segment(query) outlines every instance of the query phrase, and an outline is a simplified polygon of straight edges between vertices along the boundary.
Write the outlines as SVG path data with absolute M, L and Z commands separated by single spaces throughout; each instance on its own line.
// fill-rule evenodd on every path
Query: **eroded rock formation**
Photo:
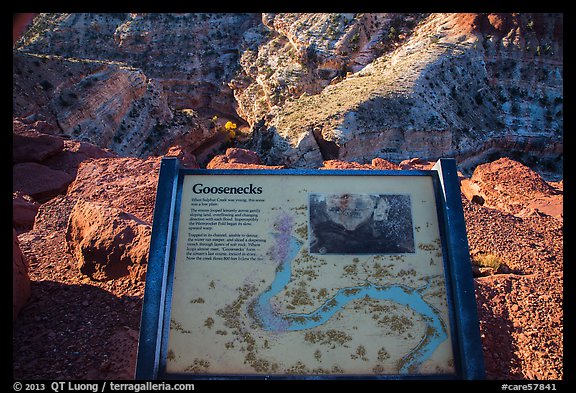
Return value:
M 213 116 L 233 120 L 245 136 L 242 147 L 256 150 L 266 164 L 293 167 L 320 167 L 325 160 L 336 159 L 366 163 L 377 157 L 396 162 L 415 157 L 431 160 L 448 156 L 457 158 L 468 175 L 477 164 L 510 154 L 534 167 L 547 167 L 552 174 L 561 171 L 563 143 L 563 19 L 561 14 L 379 14 L 281 13 L 277 14 L 40 14 L 27 34 L 17 43 L 14 55 L 15 101 L 14 113 L 18 116 L 49 112 L 57 119 L 63 133 L 110 148 L 122 155 L 164 154 L 174 143 L 199 152 L 218 139 Z M 212 158 L 207 155 L 197 162 L 204 164 Z
M 30 280 L 28 274 L 28 264 L 20 249 L 18 237 L 15 230 L 13 230 L 13 264 L 12 269 L 13 279 L 12 286 L 13 290 L 12 294 L 13 312 L 13 319 L 14 321 L 30 297 Z
M 495 161 L 477 166 L 470 178 L 462 180 L 462 191 L 469 200 L 486 207 L 493 208 L 519 216 L 524 216 L 541 213 L 557 218 L 561 220 L 563 216 L 563 188 L 560 184 L 546 182 L 541 176 L 524 165 L 508 158 L 502 158 Z
M 492 23 L 482 22 L 487 16 L 455 14 L 433 14 L 426 18 L 412 30 L 401 46 L 386 55 L 378 57 L 357 72 L 350 74 L 339 83 L 325 87 L 319 94 L 302 95 L 296 99 L 286 101 L 267 124 L 271 148 L 261 153 L 267 162 L 303 167 L 320 165 L 323 160 L 337 158 L 342 160 L 365 162 L 377 156 L 398 162 L 411 156 L 433 159 L 444 156 L 456 157 L 468 167 L 478 163 L 490 153 L 510 151 L 535 153 L 557 164 L 562 155 L 563 114 L 562 67 L 562 17 L 535 18 L 529 15 L 515 15 L 505 26 L 498 24 L 499 16 L 488 19 L 499 26 L 498 35 Z
M 66 239 L 69 251 L 78 262 L 80 272 L 96 280 L 109 280 L 128 275 L 140 280 L 144 278 L 148 256 L 148 249 L 151 231 L 151 227 L 136 218 L 117 209 L 99 205 L 79 199 L 71 211 L 66 233 Z

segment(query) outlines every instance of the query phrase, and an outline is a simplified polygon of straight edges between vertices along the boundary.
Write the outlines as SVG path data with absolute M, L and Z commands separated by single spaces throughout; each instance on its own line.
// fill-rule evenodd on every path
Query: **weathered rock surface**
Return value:
M 249 150 L 234 148 L 228 148 L 224 154 L 216 156 L 207 164 L 206 168 L 209 169 L 282 169 L 284 166 L 271 166 L 263 165 L 257 154 Z
M 456 13 L 372 14 L 288 13 L 266 14 L 39 14 L 30 30 L 14 47 L 15 114 L 47 113 L 59 122 L 61 130 L 74 138 L 83 138 L 124 155 L 163 154 L 175 143 L 199 149 L 218 133 L 210 121 L 215 115 L 235 121 L 243 131 L 254 135 L 243 147 L 257 151 L 266 164 L 293 167 L 320 167 L 323 161 L 335 159 L 365 163 L 379 157 L 396 163 L 414 157 L 434 161 L 440 157 L 457 157 L 463 173 L 469 174 L 477 164 L 510 154 L 533 167 L 547 168 L 552 175 L 561 172 L 563 143 L 563 19 L 561 14 L 524 13 L 520 14 L 472 14 Z M 197 159 L 202 165 L 210 159 Z
M 87 375 L 88 379 L 95 379 L 104 380 L 108 379 L 129 380 L 133 380 L 135 376 L 137 351 L 139 338 L 139 331 L 128 326 L 122 326 L 116 330 L 106 343 L 108 348 L 114 348 L 114 350 L 109 358 L 103 360 L 97 369 L 91 369 Z
M 129 275 L 138 280 L 144 280 L 151 232 L 151 227 L 135 217 L 119 210 L 79 199 L 71 212 L 66 233 L 66 239 L 69 251 L 77 261 L 80 272 L 96 280 L 109 280 Z
M 257 14 L 77 14 L 39 14 L 31 30 L 37 34 L 25 35 L 13 57 L 14 81 L 14 116 L 24 116 L 39 113 L 58 122 L 61 132 L 74 138 L 89 141 L 99 146 L 109 148 L 121 155 L 144 156 L 151 154 L 163 154 L 176 141 L 184 139 L 191 145 L 200 145 L 218 131 L 210 127 L 213 116 L 226 117 L 240 124 L 245 123 L 236 115 L 233 93 L 226 83 L 239 68 L 238 53 L 244 31 L 260 21 Z
M 563 149 L 563 19 L 561 14 L 289 14 L 133 14 L 41 14 L 13 51 L 13 127 L 16 173 L 35 164 L 76 178 L 69 186 L 49 196 L 29 197 L 17 192 L 12 209 L 25 212 L 18 240 L 30 277 L 31 297 L 13 324 L 13 371 L 15 379 L 132 379 L 144 286 L 146 234 L 151 224 L 160 157 L 145 157 L 165 153 L 182 158 L 189 167 L 241 168 L 302 167 L 332 169 L 428 169 L 438 157 L 452 156 L 458 159 L 469 245 L 475 272 L 476 296 L 488 379 L 563 379 L 563 225 L 562 220 L 563 188 L 562 175 Z M 222 131 L 227 119 L 239 124 L 236 148 L 222 152 L 232 141 Z M 77 268 L 85 252 L 89 257 L 84 272 Z M 479 262 L 483 256 L 491 256 L 494 266 L 484 266 Z M 32 230 L 29 217 L 37 210 Z M 496 160 L 505 155 L 513 160 Z
M 506 31 L 498 36 L 491 27 L 501 18 L 497 15 L 484 24 L 485 15 L 447 14 L 431 14 L 413 29 L 404 43 L 388 55 L 379 57 L 357 72 L 313 95 L 303 95 L 294 100 L 287 100 L 266 124 L 272 135 L 272 148 L 260 152 L 266 162 L 298 167 L 314 167 L 329 159 L 363 162 L 379 157 L 398 162 L 408 158 L 406 154 L 432 160 L 448 156 L 455 157 L 470 166 L 485 158 L 487 153 L 531 151 L 556 163 L 562 157 L 562 62 L 561 17 L 538 18 L 528 15 L 516 15 L 504 25 L 498 27 Z M 532 26 L 541 23 L 537 30 Z
M 13 230 L 13 265 L 12 269 L 13 279 L 12 286 L 13 290 L 12 294 L 13 310 L 13 321 L 16 319 L 21 310 L 27 302 L 30 296 L 30 280 L 28 276 L 28 265 L 26 259 L 20 250 L 18 238 L 15 230 Z
M 561 222 L 549 216 L 517 217 L 511 214 L 472 203 L 463 198 L 470 250 L 473 257 L 477 255 L 493 255 L 502 266 L 506 266 L 506 272 L 475 278 L 476 294 L 487 376 L 491 379 L 561 379 L 564 374 L 563 363 L 563 239 L 563 227 Z
M 298 13 L 262 14 L 262 24 L 251 29 L 245 36 L 246 45 L 240 56 L 241 71 L 229 84 L 233 90 L 238 104 L 238 113 L 252 125 L 262 118 L 269 118 L 291 98 L 297 98 L 304 94 L 309 95 L 317 94 L 331 84 L 338 83 L 349 73 L 357 72 L 375 59 L 403 42 L 410 31 L 426 14 L 388 14 L 384 13 L 362 14 Z
M 23 123 L 19 120 L 15 119 L 13 123 L 12 157 L 13 163 L 32 162 L 40 162 L 62 151 L 64 147 L 64 141 L 60 138 L 44 133 L 37 131 L 37 129 L 41 128 L 37 122 L 31 126 Z
M 84 162 L 80 167 L 77 178 L 66 196 L 58 196 L 40 207 L 34 229 L 19 236 L 23 252 L 30 258 L 32 284 L 40 294 L 32 300 L 21 318 L 17 319 L 15 342 L 25 349 L 15 357 L 15 375 L 43 377 L 57 375 L 84 379 L 116 376 L 126 379 L 130 366 L 116 368 L 121 356 L 128 356 L 126 365 L 133 361 L 136 345 L 133 332 L 138 329 L 139 307 L 143 294 L 143 282 L 129 275 L 106 281 L 93 281 L 77 270 L 76 259 L 68 253 L 65 237 L 67 225 L 80 198 L 80 205 L 92 206 L 98 217 L 128 217 L 135 222 L 151 220 L 154 197 L 141 203 L 142 195 L 154 194 L 160 159 L 104 158 Z M 502 268 L 494 269 L 485 276 L 475 278 L 477 302 L 488 379 L 562 379 L 563 335 L 562 286 L 563 244 L 562 222 L 547 215 L 519 217 L 504 211 L 472 203 L 462 196 L 471 255 L 493 254 L 501 260 Z M 58 349 L 48 358 L 38 353 L 42 340 L 28 340 L 25 332 L 35 328 L 44 315 L 57 320 L 64 310 L 80 321 L 91 321 L 91 325 L 76 323 L 66 324 L 76 335 L 84 337 L 92 325 L 101 327 L 105 333 L 97 336 L 104 343 L 112 342 L 125 349 L 116 357 L 100 343 L 87 340 L 88 344 L 77 347 L 64 336 L 58 338 L 59 325 L 51 324 L 47 334 L 53 334 L 52 340 L 78 349 L 81 354 L 92 353 L 91 358 L 81 355 L 82 365 L 71 369 L 65 367 L 55 368 L 52 364 L 75 364 L 75 357 Z M 107 305 L 106 316 L 97 314 L 92 307 L 51 307 L 41 298 L 47 291 L 60 294 L 62 300 L 76 296 L 79 304 L 97 302 Z M 239 149 L 231 149 L 219 158 L 226 165 L 258 166 L 259 158 L 251 152 Z M 402 166 L 376 158 L 371 165 L 350 162 L 326 161 L 323 168 L 364 169 L 398 169 Z M 508 187 L 533 186 L 512 173 L 508 172 Z M 403 164 L 404 168 L 422 169 L 430 164 L 425 160 L 413 159 Z M 35 284 L 47 280 L 70 289 L 45 288 Z M 91 300 L 82 300 L 79 293 L 91 293 Z M 110 301 L 110 293 L 118 294 L 123 300 Z M 121 316 L 126 310 L 134 316 L 130 321 Z M 110 315 L 117 315 L 118 325 L 110 319 Z M 131 184 L 140 191 L 131 193 Z M 131 208 L 129 216 L 118 209 L 125 211 Z M 55 370 L 66 370 L 61 374 L 56 374 Z M 90 180 L 98 185 L 90 187 Z M 97 287 L 106 291 L 93 291 Z
M 323 166 L 319 169 L 367 169 L 390 170 L 397 170 L 401 169 L 399 165 L 388 161 L 381 158 L 376 158 L 372 160 L 371 164 L 360 164 L 356 162 L 348 162 L 337 160 L 328 160 L 323 162 Z
M 51 169 L 44 165 L 32 162 L 27 162 L 14 165 L 12 170 L 13 178 L 13 192 L 21 191 L 23 193 L 31 196 L 36 200 L 41 202 L 49 199 L 57 195 L 65 192 L 68 185 L 72 182 L 73 178 L 65 172 Z
M 561 220 L 563 216 L 563 191 L 554 187 L 543 179 L 540 175 L 524 165 L 508 158 L 502 158 L 495 161 L 477 166 L 471 178 L 462 180 L 462 191 L 468 199 L 486 207 L 493 208 L 519 216 L 528 216 L 532 214 L 538 214 L 538 212 L 552 216 Z
M 232 109 L 232 92 L 224 82 L 229 80 L 238 67 L 238 51 L 246 31 L 260 23 L 260 15 L 245 13 L 219 13 L 213 14 L 191 13 L 156 13 L 90 14 L 75 13 L 71 14 L 41 14 L 35 21 L 35 35 L 27 34 L 17 47 L 21 50 L 32 53 L 57 54 L 64 57 L 121 62 L 140 69 L 152 78 L 159 81 L 167 93 L 168 101 L 173 108 L 210 108 L 223 113 Z
M 158 172 L 160 167 L 160 157 L 152 157 L 144 159 L 124 157 L 126 158 L 104 158 L 91 160 L 81 163 L 76 178 L 69 188 L 67 195 L 74 198 L 79 198 L 118 209 L 136 217 L 147 224 L 151 224 L 153 213 Z
M 58 128 L 44 120 L 38 120 L 37 116 L 33 115 L 29 118 L 13 118 L 13 125 L 13 197 L 13 224 L 18 233 L 32 228 L 35 215 L 38 209 L 38 202 L 45 202 L 57 195 L 65 193 L 67 187 L 76 176 L 76 172 L 80 163 L 90 158 L 99 157 L 116 157 L 114 153 L 109 150 L 101 148 L 89 143 L 70 140 L 64 138 L 57 133 Z
M 58 125 L 56 133 L 110 149 L 121 155 L 150 154 L 155 148 L 164 147 L 162 141 L 168 139 L 172 136 L 167 128 L 167 124 L 172 124 L 174 114 L 168 107 L 160 88 L 155 81 L 145 76 L 141 70 L 112 62 L 81 59 L 71 59 L 53 55 L 43 55 L 15 53 L 13 57 L 14 79 L 14 100 L 13 115 L 18 116 L 27 116 L 39 113 L 50 122 Z M 176 126 L 174 133 L 179 134 L 184 132 Z M 29 96 L 30 90 L 35 92 L 34 98 Z
M 13 212 L 12 216 L 13 220 L 13 227 L 17 234 L 19 234 L 25 231 L 32 229 L 37 211 L 40 205 L 29 196 L 16 191 L 13 195 L 13 201 L 12 208 Z
M 64 146 L 62 151 L 52 157 L 45 159 L 42 163 L 52 169 L 62 171 L 67 173 L 75 179 L 78 168 L 82 162 L 92 158 L 102 158 L 117 157 L 117 154 L 108 149 L 99 147 L 90 143 L 64 139 Z
M 169 157 L 173 157 L 178 158 L 180 163 L 183 167 L 192 169 L 196 169 L 200 168 L 195 155 L 191 154 L 189 150 L 182 146 L 178 144 L 170 147 L 164 156 Z

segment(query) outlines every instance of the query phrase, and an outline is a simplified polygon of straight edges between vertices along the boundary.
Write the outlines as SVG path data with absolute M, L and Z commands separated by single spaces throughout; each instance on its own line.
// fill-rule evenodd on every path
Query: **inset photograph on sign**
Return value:
M 412 219 L 411 200 L 409 195 L 371 194 L 346 193 L 332 194 L 314 194 L 309 195 L 310 253 L 315 254 L 376 254 L 415 253 Z
M 198 376 L 295 376 L 455 375 L 455 367 L 443 251 L 435 192 L 431 176 L 388 176 L 225 175 L 187 175 L 183 180 L 178 224 L 167 341 L 163 347 L 166 374 Z

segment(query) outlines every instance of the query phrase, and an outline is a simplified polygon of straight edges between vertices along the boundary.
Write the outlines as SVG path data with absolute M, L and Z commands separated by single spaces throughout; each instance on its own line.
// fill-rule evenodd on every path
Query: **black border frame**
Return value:
M 135 378 L 139 380 L 174 379 L 219 380 L 295 380 L 354 380 L 365 379 L 376 380 L 449 379 L 484 379 L 485 374 L 472 271 L 455 159 L 439 159 L 431 170 L 328 170 L 292 169 L 270 170 L 234 169 L 188 169 L 180 167 L 179 160 L 173 157 L 164 157 L 161 162 L 157 189 L 144 298 L 142 311 Z M 435 193 L 440 235 L 442 243 L 452 342 L 456 374 L 396 375 L 270 375 L 256 374 L 238 375 L 174 374 L 165 372 L 173 279 L 176 255 L 176 246 L 183 179 L 189 175 L 254 175 L 375 176 L 431 176 Z

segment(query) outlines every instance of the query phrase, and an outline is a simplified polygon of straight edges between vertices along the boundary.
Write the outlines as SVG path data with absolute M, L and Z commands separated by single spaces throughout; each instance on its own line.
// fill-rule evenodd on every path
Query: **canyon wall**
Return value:
M 238 145 L 256 150 L 267 164 L 294 167 L 317 167 L 326 159 L 368 162 L 377 157 L 397 162 L 416 156 L 432 160 L 442 157 L 457 157 L 463 171 L 471 172 L 476 164 L 508 154 L 553 173 L 561 171 L 563 143 L 563 14 L 386 14 L 281 13 L 277 14 L 40 14 L 14 49 L 15 116 L 25 117 L 37 113 L 54 116 L 64 134 L 110 148 L 122 155 L 164 154 L 175 143 L 199 154 L 218 141 L 217 133 L 227 119 L 239 124 Z

